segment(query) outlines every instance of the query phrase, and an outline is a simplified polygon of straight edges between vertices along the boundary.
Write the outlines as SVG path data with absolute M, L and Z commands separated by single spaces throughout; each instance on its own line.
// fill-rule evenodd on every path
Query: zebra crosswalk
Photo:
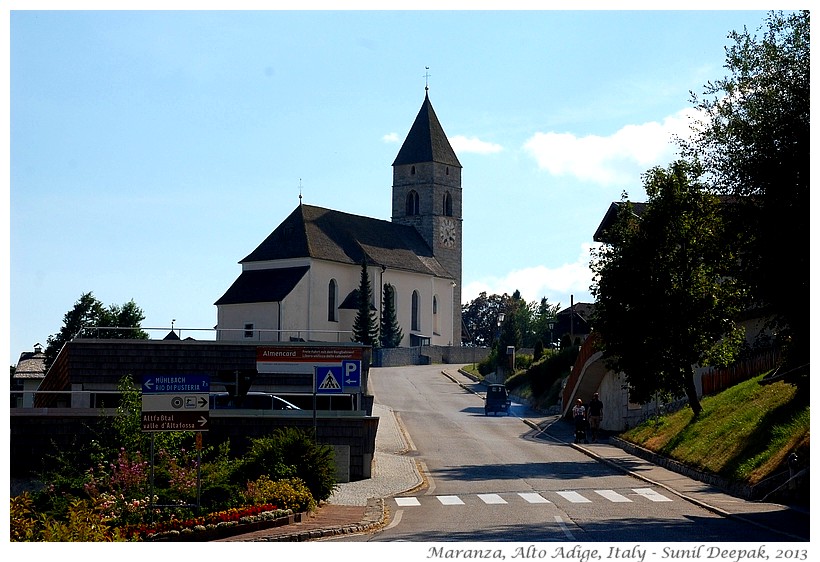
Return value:
M 651 488 L 635 488 L 628 491 L 619 492 L 611 489 L 574 491 L 568 490 L 549 492 L 488 493 L 472 494 L 464 496 L 454 495 L 442 495 L 430 496 L 442 505 L 449 506 L 465 505 L 472 497 L 476 497 L 486 505 L 503 505 L 518 501 L 522 501 L 528 504 L 546 504 L 566 502 L 574 504 L 593 503 L 599 501 L 607 501 L 613 503 L 632 503 L 636 501 L 669 502 L 673 500 Z M 393 497 L 398 507 L 409 507 L 420 506 L 422 502 L 427 496 Z

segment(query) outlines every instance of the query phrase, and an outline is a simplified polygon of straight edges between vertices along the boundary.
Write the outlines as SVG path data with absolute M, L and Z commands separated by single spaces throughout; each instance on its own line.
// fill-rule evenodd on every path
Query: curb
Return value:
M 368 502 L 363 519 L 355 524 L 342 525 L 320 529 L 307 530 L 274 536 L 257 538 L 246 542 L 304 542 L 326 537 L 357 534 L 375 530 L 383 525 L 385 520 L 385 506 L 383 498 L 370 498 Z
M 686 501 L 726 518 L 733 518 L 769 531 L 800 541 L 805 539 L 785 531 L 762 524 L 742 514 L 732 513 L 707 503 L 647 477 L 625 468 L 617 463 L 598 454 L 576 443 L 567 442 L 568 445 L 582 452 L 588 456 L 613 468 L 645 482 L 664 489 Z M 609 436 L 610 444 L 651 463 L 684 476 L 712 485 L 720 486 L 706 478 L 698 478 L 693 469 L 618 438 L 614 436 Z M 535 430 L 543 431 L 547 429 L 525 418 L 524 422 Z M 733 495 L 724 488 L 724 493 Z

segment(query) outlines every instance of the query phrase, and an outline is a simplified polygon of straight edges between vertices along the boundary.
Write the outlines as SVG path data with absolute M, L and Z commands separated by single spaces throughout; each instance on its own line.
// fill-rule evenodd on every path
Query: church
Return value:
M 300 203 L 277 228 L 240 262 L 242 272 L 217 302 L 217 340 L 274 342 L 305 341 L 349 343 L 358 307 L 358 293 L 364 261 L 372 289 L 371 307 L 379 321 L 383 312 L 384 287 L 393 292 L 397 320 L 404 336 L 400 346 L 461 346 L 462 210 L 461 165 L 432 107 L 426 87 L 424 101 L 393 163 L 392 216 L 388 221 Z

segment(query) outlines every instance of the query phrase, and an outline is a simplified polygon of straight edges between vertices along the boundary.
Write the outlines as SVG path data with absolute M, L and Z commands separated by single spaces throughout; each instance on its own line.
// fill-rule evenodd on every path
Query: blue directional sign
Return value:
M 361 389 L 361 361 L 355 360 L 341 361 L 341 365 L 327 365 L 314 367 L 316 386 L 315 391 L 319 394 L 335 394 L 359 392 Z
M 165 393 L 207 393 L 210 389 L 210 377 L 207 375 L 197 375 L 187 374 L 185 375 L 151 375 L 143 377 L 142 390 L 144 394 Z
M 361 384 L 361 361 L 355 360 L 342 361 L 343 378 L 342 383 L 345 390 L 360 390 Z

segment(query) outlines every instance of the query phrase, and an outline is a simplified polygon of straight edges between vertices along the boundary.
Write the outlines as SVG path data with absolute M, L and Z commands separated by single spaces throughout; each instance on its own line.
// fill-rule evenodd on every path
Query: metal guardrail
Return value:
M 305 329 L 281 329 L 203 328 L 157 327 L 86 326 L 80 329 L 72 339 L 93 338 L 99 338 L 101 333 L 110 332 L 117 334 L 125 332 L 141 332 L 151 335 L 158 333 L 160 337 L 148 339 L 164 339 L 172 332 L 181 340 L 193 334 L 203 341 L 214 341 L 226 339 L 230 341 L 289 342 L 325 341 L 338 343 L 352 341 L 352 331 L 321 330 Z M 224 338 L 219 336 L 228 334 L 233 337 Z M 212 337 L 200 337 L 204 334 Z M 242 337 L 234 337 L 239 333 Z

